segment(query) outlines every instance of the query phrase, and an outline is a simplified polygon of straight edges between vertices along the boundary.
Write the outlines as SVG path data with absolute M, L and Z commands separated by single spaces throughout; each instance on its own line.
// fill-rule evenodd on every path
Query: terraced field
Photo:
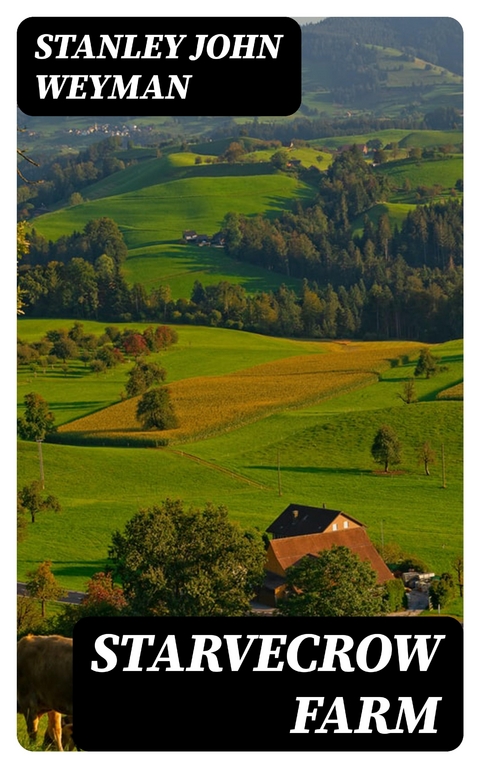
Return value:
M 146 441 L 154 445 L 159 441 L 168 440 L 170 444 L 207 437 L 248 423 L 277 411 L 309 405 L 370 384 L 378 380 L 380 372 L 390 367 L 390 359 L 407 358 L 418 351 L 420 345 L 413 343 L 399 343 L 382 345 L 325 343 L 319 345 L 320 354 L 290 358 L 267 363 L 227 375 L 203 377 L 174 382 L 169 388 L 173 405 L 179 421 L 179 428 L 160 432 L 145 432 L 140 429 L 135 414 L 138 398 L 133 398 L 61 427 L 57 438 L 63 442 L 90 442 L 106 444 L 113 439 L 117 441 L 123 438 L 132 446 L 138 439 L 144 446 Z

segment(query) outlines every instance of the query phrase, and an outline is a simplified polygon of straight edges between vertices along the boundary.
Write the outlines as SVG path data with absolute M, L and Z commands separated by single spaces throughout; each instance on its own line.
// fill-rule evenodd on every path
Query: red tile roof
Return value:
M 281 570 L 285 576 L 286 570 L 306 555 L 314 555 L 335 545 L 348 547 L 351 551 L 358 555 L 362 561 L 369 561 L 372 566 L 377 573 L 378 582 L 382 583 L 394 577 L 374 547 L 363 527 L 357 527 L 331 532 L 274 539 L 270 541 L 267 568 L 274 571 L 273 565 L 278 564 L 280 570 L 274 569 L 278 574 Z

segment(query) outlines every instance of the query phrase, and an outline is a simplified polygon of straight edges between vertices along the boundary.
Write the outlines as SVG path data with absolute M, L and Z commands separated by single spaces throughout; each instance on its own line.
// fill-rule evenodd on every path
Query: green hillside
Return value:
M 209 501 L 226 504 L 234 520 L 263 529 L 291 502 L 337 507 L 367 523 L 371 539 L 380 547 L 382 542 L 396 542 L 406 551 L 426 561 L 437 572 L 445 571 L 462 546 L 462 402 L 438 400 L 437 395 L 462 380 L 462 342 L 451 342 L 433 349 L 447 368 L 435 378 L 417 380 L 419 403 L 406 407 L 398 396 L 404 381 L 413 374 L 414 361 L 388 369 L 376 383 L 325 399 L 306 407 L 281 411 L 215 437 L 164 449 L 79 447 L 46 443 L 43 447 L 46 488 L 61 500 L 62 513 L 43 513 L 34 525 L 28 525 L 28 535 L 18 550 L 18 576 L 21 580 L 34 563 L 51 558 L 55 575 L 67 587 L 82 589 L 90 575 L 103 567 L 112 530 L 122 526 L 141 507 L 151 505 L 170 495 L 197 506 Z M 179 344 L 159 356 L 172 381 L 180 381 L 186 377 L 223 375 L 274 360 L 325 353 L 325 344 L 275 339 L 221 329 L 183 327 L 179 329 Z M 118 401 L 128 364 L 99 377 L 72 364 L 67 375 L 58 370 L 34 375 L 26 369 L 19 375 L 19 406 L 26 391 L 38 391 L 50 402 L 60 424 Z M 375 430 L 384 422 L 393 425 L 405 447 L 399 470 L 388 476 L 378 473 L 369 452 Z M 22 485 L 38 477 L 38 454 L 36 444 L 18 442 L 18 482 Z M 26 340 L 40 337 L 48 327 L 69 327 L 68 321 L 23 321 L 19 325 L 20 335 Z M 417 444 L 429 440 L 438 457 L 427 478 L 417 460 Z M 445 444 L 447 488 L 442 488 L 441 445 Z M 88 331 L 99 331 L 101 326 L 88 323 Z M 262 393 L 262 381 L 259 377 L 259 398 Z
M 83 228 L 90 219 L 107 216 L 115 221 L 122 231 L 127 247 L 131 248 L 180 240 L 184 230 L 192 229 L 211 235 L 218 230 L 226 213 L 233 210 L 246 215 L 269 212 L 273 215 L 289 208 L 295 199 L 311 200 L 312 191 L 308 186 L 285 174 L 241 175 L 220 177 L 194 178 L 168 180 L 120 194 L 107 196 L 54 212 L 45 214 L 35 219 L 35 229 L 48 239 L 56 240 L 61 236 Z
M 130 249 L 123 269 L 127 282 L 131 285 L 138 283 L 144 285 L 147 290 L 161 283 L 170 286 L 172 298 L 177 299 L 190 296 L 194 281 L 198 279 L 205 287 L 226 280 L 233 284 L 240 284 L 250 295 L 259 291 L 274 291 L 284 284 L 299 291 L 302 282 L 244 262 L 239 262 L 227 256 L 222 248 L 200 248 L 196 246 L 170 243 Z
M 435 184 L 447 191 L 454 189 L 457 181 L 463 179 L 464 172 L 463 168 L 464 164 L 463 155 L 457 155 L 423 160 L 419 163 L 411 160 L 392 161 L 381 165 L 381 172 L 387 175 L 393 187 L 397 190 L 405 190 L 406 181 L 411 192 L 403 193 L 401 199 L 413 202 L 419 202 L 415 197 L 415 191 L 418 187 L 433 188 Z M 399 199 L 397 195 L 393 195 L 391 199 L 395 202 Z
M 334 136 L 316 140 L 311 143 L 337 150 L 346 144 L 350 145 L 354 144 L 361 145 L 366 144 L 369 140 L 374 138 L 379 140 L 384 147 L 396 141 L 399 148 L 406 150 L 412 147 L 418 147 L 422 148 L 437 147 L 444 145 L 458 146 L 463 144 L 463 131 L 458 129 L 450 131 L 422 130 L 415 131 L 398 129 L 387 129 L 378 131 L 339 137 Z

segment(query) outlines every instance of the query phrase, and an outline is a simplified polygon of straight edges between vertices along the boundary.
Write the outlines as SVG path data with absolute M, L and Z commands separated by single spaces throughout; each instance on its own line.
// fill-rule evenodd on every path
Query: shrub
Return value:
M 405 605 L 405 589 L 401 578 L 396 578 L 385 583 L 385 601 L 388 612 L 395 612 L 401 610 Z
M 445 608 L 455 597 L 455 586 L 453 578 L 450 573 L 443 573 L 440 579 L 432 581 L 429 591 L 430 602 L 433 608 Z

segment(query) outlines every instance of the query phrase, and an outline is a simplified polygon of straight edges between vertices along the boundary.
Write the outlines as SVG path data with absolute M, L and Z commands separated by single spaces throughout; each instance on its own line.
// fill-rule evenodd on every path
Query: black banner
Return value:
M 323 619 L 254 618 L 154 618 L 82 619 L 74 629 L 74 738 L 83 750 L 160 751 L 334 751 L 448 751 L 457 748 L 463 739 L 463 630 L 461 624 L 449 617 L 416 618 Z
M 28 115 L 115 116 L 122 114 L 149 115 L 277 116 L 293 114 L 301 104 L 301 30 L 297 22 L 289 18 L 241 18 L 53 17 L 29 17 L 18 26 L 17 95 L 19 108 Z

